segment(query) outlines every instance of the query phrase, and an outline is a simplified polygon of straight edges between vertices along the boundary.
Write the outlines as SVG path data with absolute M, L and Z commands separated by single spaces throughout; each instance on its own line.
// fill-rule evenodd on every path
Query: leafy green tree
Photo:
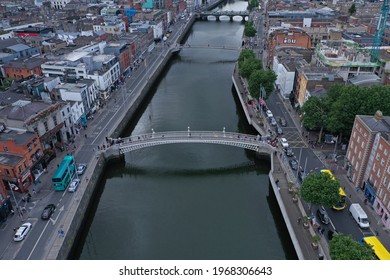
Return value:
M 250 11 L 251 11 L 259 5 L 259 4 L 258 0 L 249 0 L 251 1 L 247 1 L 249 2 L 248 5 L 247 9 Z
M 260 96 L 260 86 L 263 86 L 265 90 L 267 95 L 264 99 L 268 98 L 272 92 L 274 88 L 274 83 L 276 80 L 277 76 L 273 71 L 269 70 L 254 70 L 256 71 L 252 72 L 250 76 L 248 81 L 248 85 L 250 93 L 253 97 L 258 99 Z
M 255 27 L 254 27 L 252 22 L 246 22 L 245 24 L 244 31 L 244 35 L 248 37 L 254 37 L 256 35 L 256 31 Z
M 300 192 L 301 197 L 306 201 L 311 203 L 315 205 L 322 205 L 326 207 L 331 207 L 336 204 L 340 201 L 339 190 L 340 184 L 337 179 L 332 179 L 330 175 L 326 173 L 321 173 L 313 172 L 304 179 Z
M 243 49 L 245 50 L 241 50 L 240 53 L 238 60 L 239 62 L 243 62 L 247 59 L 255 59 L 256 57 L 256 56 L 253 50 L 247 49 Z
M 302 108 L 303 114 L 303 122 L 305 127 L 312 129 L 320 128 L 319 138 L 318 141 L 320 142 L 322 137 L 323 129 L 326 127 L 327 121 L 326 122 L 329 112 L 329 105 L 328 98 L 324 97 L 311 96 L 304 104 Z
M 331 241 L 329 242 L 330 256 L 332 260 L 374 260 L 375 258 L 373 250 L 369 245 L 365 244 L 361 244 L 355 240 L 350 236 L 343 235 L 342 233 L 334 234 Z
M 241 76 L 245 78 L 249 78 L 252 72 L 256 70 L 261 70 L 262 68 L 262 64 L 261 60 L 255 59 L 256 58 L 252 58 L 244 61 L 239 68 L 239 72 Z
M 356 13 L 356 7 L 354 2 L 348 10 L 348 12 L 351 16 Z

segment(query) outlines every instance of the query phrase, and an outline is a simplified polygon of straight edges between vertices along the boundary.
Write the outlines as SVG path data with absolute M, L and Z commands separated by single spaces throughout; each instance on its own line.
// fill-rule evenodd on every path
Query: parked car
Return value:
M 276 126 L 277 124 L 276 120 L 274 119 L 276 118 L 271 117 L 270 119 L 270 123 L 272 126 Z
M 21 241 L 26 237 L 28 233 L 31 229 L 32 228 L 32 224 L 30 223 L 25 223 L 17 229 L 13 239 L 15 240 L 13 241 Z
M 325 207 L 320 207 L 317 211 L 317 215 L 320 220 L 323 224 L 329 224 L 330 220 L 328 215 L 325 209 L 323 208 Z
M 284 127 L 288 125 L 287 124 L 285 118 L 281 117 L 280 117 L 279 121 L 280 125 Z
M 50 204 L 46 206 L 43 211 L 41 215 L 41 219 L 46 220 L 50 218 L 56 208 L 56 206 L 54 204 Z
M 298 161 L 296 159 L 292 159 L 288 161 L 290 162 L 289 163 L 291 167 L 293 170 L 297 170 L 298 168 Z
M 275 127 L 275 130 L 278 135 L 282 135 L 283 133 L 283 132 L 282 128 L 278 125 Z
M 293 150 L 289 147 L 288 146 L 285 150 L 286 155 L 290 157 L 292 157 L 294 155 Z
M 80 179 L 73 179 L 70 184 L 69 188 L 68 189 L 69 192 L 75 192 L 77 189 L 80 183 Z
M 283 138 L 279 138 L 280 143 L 282 147 L 282 148 L 287 149 L 289 146 L 287 139 L 282 137 Z
M 272 112 L 269 110 L 266 111 L 266 115 L 268 118 L 272 118 L 273 116 Z
M 80 175 L 84 174 L 85 170 L 86 170 L 87 164 L 78 164 L 77 169 L 77 174 Z

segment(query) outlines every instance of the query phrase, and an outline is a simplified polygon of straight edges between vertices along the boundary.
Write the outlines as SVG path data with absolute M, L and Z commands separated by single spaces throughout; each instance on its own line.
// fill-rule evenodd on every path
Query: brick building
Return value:
M 21 59 L 8 62 L 3 68 L 4 68 L 4 72 L 6 77 L 14 80 L 19 80 L 31 77 L 35 75 L 40 76 L 42 76 L 42 73 L 41 64 L 45 62 L 46 60 L 42 58 L 36 57 L 32 57 L 34 58 Z
M 268 52 L 267 67 L 271 64 L 277 48 L 288 47 L 296 47 L 307 48 L 305 49 L 311 48 L 311 38 L 307 33 L 302 30 L 298 29 L 291 28 L 289 29 L 282 29 L 273 31 L 269 36 L 268 41 Z
M 26 192 L 34 181 L 35 177 L 42 173 L 44 167 L 42 166 L 43 150 L 37 134 L 33 132 L 22 132 L 5 129 L 3 124 L 3 130 L 0 134 L 0 177 L 2 182 L 6 188 L 13 184 L 18 188 L 13 190 L 15 191 Z
M 390 116 L 383 116 L 379 110 L 374 116 L 364 116 L 360 115 L 356 116 L 347 153 L 347 175 L 356 187 L 361 189 L 366 197 L 368 202 L 372 205 L 377 214 L 381 216 L 381 220 L 386 227 L 390 229 L 390 159 L 389 155 L 390 151 Z

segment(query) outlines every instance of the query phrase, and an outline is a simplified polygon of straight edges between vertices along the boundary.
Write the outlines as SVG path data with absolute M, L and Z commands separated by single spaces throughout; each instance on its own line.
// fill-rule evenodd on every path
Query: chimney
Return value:
M 383 117 L 383 116 L 382 112 L 378 110 L 378 112 L 377 110 L 374 116 L 375 120 L 377 121 L 381 121 Z

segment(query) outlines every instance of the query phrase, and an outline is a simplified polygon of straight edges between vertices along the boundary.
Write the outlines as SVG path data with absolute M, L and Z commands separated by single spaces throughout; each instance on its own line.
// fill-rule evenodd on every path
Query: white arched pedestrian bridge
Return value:
M 261 153 L 270 154 L 275 151 L 275 148 L 268 144 L 264 137 L 260 137 L 260 135 L 253 135 L 229 132 L 221 131 L 191 131 L 188 129 L 187 131 L 155 132 L 123 138 L 114 139 L 110 138 L 111 144 L 110 150 L 119 150 L 119 154 L 123 154 L 129 152 L 141 149 L 159 145 L 183 143 L 193 143 L 216 144 L 232 146 L 255 151 Z

